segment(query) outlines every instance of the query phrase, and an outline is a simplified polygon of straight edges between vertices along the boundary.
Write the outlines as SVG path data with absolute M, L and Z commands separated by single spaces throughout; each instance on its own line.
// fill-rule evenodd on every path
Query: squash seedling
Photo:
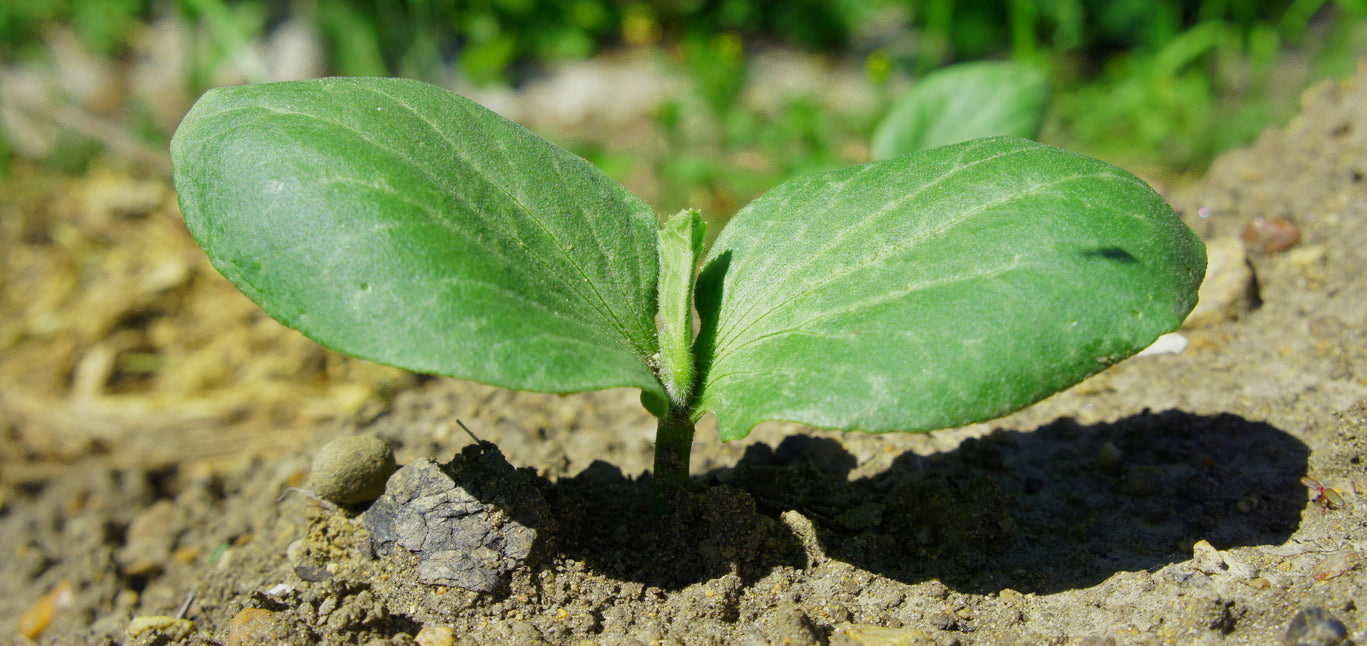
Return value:
M 465 98 L 427 84 L 399 79 L 334 78 L 215 89 L 205 94 L 185 117 L 171 144 L 175 183 L 187 227 L 218 270 L 272 316 L 333 350 L 394 366 L 515 389 L 559 393 L 634 386 L 658 421 L 654 481 L 667 487 L 686 483 L 694 425 L 706 412 L 715 415 L 722 440 L 742 439 L 762 420 L 787 420 L 824 428 L 866 432 L 923 431 L 992 419 L 1031 404 L 1131 355 L 1180 324 L 1195 303 L 1205 264 L 1204 246 L 1168 205 L 1141 180 L 1107 163 L 1014 137 L 985 138 L 787 181 L 736 213 L 703 259 L 703 220 L 688 209 L 663 224 L 644 202 L 587 162 Z

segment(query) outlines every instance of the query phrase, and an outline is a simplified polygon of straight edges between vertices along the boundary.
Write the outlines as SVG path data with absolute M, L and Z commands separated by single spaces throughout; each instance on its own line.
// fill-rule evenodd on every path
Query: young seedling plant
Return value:
M 686 484 L 694 426 L 706 412 L 715 415 L 721 440 L 743 439 L 762 420 L 783 420 L 850 432 L 926 431 L 996 418 L 1053 394 L 1133 354 L 1181 323 L 1194 304 L 1205 266 L 1204 246 L 1167 203 L 1138 178 L 1103 162 L 1015 137 L 985 138 L 788 181 L 753 201 L 730 220 L 703 259 L 704 221 L 688 209 L 661 223 L 646 203 L 584 160 L 465 98 L 425 83 L 398 79 L 336 78 L 214 89 L 187 114 L 171 144 L 175 183 L 187 228 L 218 270 L 274 318 L 337 351 L 393 366 L 515 389 L 560 393 L 633 386 L 658 422 L 654 471 L 657 487 Z

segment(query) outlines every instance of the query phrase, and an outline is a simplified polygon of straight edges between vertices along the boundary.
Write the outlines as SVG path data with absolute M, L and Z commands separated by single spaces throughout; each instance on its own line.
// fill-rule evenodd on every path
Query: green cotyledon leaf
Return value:
M 826 428 L 874 432 L 931 430 L 995 418 L 1042 399 L 1134 353 L 1179 326 L 1194 304 L 1205 266 L 1204 246 L 1166 202 L 1141 180 L 1109 164 L 1019 138 L 995 136 L 794 180 L 771 190 L 734 216 L 705 259 L 697 287 L 702 328 L 697 343 L 702 376 L 695 414 L 715 413 L 723 440 L 742 438 L 761 420 L 786 420 Z
M 585 161 L 471 101 L 431 85 L 402 79 L 337 78 L 222 88 L 205 93 L 185 118 L 171 142 L 175 183 L 187 227 L 219 271 L 272 316 L 330 348 L 359 357 L 420 372 L 457 377 L 510 388 L 561 393 L 630 385 L 664 396 L 646 361 L 657 351 L 655 312 L 657 219 L 645 203 Z

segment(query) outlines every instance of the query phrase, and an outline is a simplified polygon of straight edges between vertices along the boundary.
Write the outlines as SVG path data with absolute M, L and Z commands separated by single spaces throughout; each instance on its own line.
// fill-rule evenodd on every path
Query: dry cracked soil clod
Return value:
M 544 499 L 529 474 L 514 469 L 492 443 L 469 444 L 454 460 L 444 466 L 422 457 L 398 470 L 389 480 L 385 493 L 362 515 L 375 554 L 381 557 L 390 556 L 397 547 L 418 556 L 417 576 L 424 584 L 453 586 L 474 592 L 489 593 L 507 585 L 508 576 L 516 569 L 536 564 L 534 557 L 546 554 L 547 530 L 552 518 Z

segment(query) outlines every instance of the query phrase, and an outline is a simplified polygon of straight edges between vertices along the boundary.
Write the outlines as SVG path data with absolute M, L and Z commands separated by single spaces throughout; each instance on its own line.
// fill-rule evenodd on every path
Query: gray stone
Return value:
M 1288 646 L 1339 646 L 1345 643 L 1348 637 L 1348 631 L 1345 625 L 1318 607 L 1307 607 L 1298 612 L 1291 622 L 1282 643 Z
M 531 474 L 515 470 L 489 442 L 469 446 L 448 465 L 440 465 L 428 459 L 420 459 L 400 469 L 390 479 L 385 493 L 362 516 L 370 535 L 373 553 L 387 557 L 396 545 L 418 556 L 417 575 L 422 583 L 454 586 L 476 592 L 491 592 L 503 585 L 512 571 L 538 558 L 543 553 L 541 535 L 550 525 L 551 514 Z

